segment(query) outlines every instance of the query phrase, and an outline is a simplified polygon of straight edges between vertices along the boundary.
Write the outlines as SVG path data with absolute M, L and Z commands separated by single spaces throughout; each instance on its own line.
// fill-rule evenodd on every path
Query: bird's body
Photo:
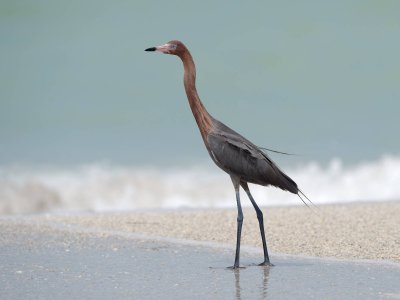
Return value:
M 266 186 L 271 185 L 291 192 L 297 194 L 298 191 L 297 184 L 279 169 L 273 161 L 258 147 L 239 134 L 234 131 L 219 121 L 215 121 L 215 129 L 208 134 L 208 150 L 213 161 L 222 169 L 229 174 L 237 177 L 242 181 Z
M 158 51 L 168 54 L 176 55 L 181 58 L 184 66 L 184 86 L 191 109 L 200 131 L 202 138 L 211 158 L 215 163 L 219 167 L 230 175 L 236 192 L 236 197 L 238 209 L 238 219 L 237 238 L 235 262 L 233 268 L 239 267 L 240 238 L 243 219 L 243 215 L 241 207 L 239 191 L 240 185 L 245 190 L 256 211 L 263 243 L 264 255 L 264 261 L 261 265 L 271 265 L 268 254 L 265 238 L 263 219 L 263 215 L 253 198 L 248 187 L 247 182 L 265 186 L 271 185 L 295 194 L 301 193 L 294 181 L 279 169 L 275 163 L 258 147 L 238 133 L 214 118 L 207 112 L 198 95 L 195 84 L 196 74 L 195 65 L 192 56 L 184 44 L 179 41 L 171 41 L 166 44 L 161 46 L 146 49 L 146 51 Z

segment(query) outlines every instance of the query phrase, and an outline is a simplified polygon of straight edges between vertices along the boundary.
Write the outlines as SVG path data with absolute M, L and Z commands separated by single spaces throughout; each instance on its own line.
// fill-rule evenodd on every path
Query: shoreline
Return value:
M 345 259 L 363 259 L 388 261 L 400 263 L 400 201 L 373 202 L 320 205 L 317 214 L 303 206 L 263 207 L 266 236 L 269 250 L 272 254 L 300 255 L 312 257 L 321 257 Z M 82 234 L 93 234 L 103 236 L 109 236 L 113 233 L 147 235 L 182 240 L 217 243 L 234 247 L 236 240 L 236 209 L 213 209 L 156 211 L 146 212 L 109 212 L 105 213 L 55 214 L 20 216 L 0 216 L 0 228 L 15 227 L 17 235 L 19 230 L 57 230 L 62 231 L 72 227 Z M 252 247 L 262 249 L 257 219 L 254 210 L 250 208 L 244 208 L 244 221 L 242 235 L 242 247 Z M 2 244 L 8 242 L 3 239 Z
M 400 264 L 383 261 L 343 260 L 276 254 L 271 255 L 274 266 L 257 266 L 262 257 L 261 249 L 244 246 L 241 257 L 241 268 L 233 270 L 229 268 L 233 261 L 234 246 L 216 243 L 144 236 L 133 233 L 77 226 L 38 219 L 15 220 L 2 233 L 0 240 L 2 254 L 0 260 L 2 271 L 0 275 L 0 284 L 4 287 L 2 295 L 8 299 L 44 298 L 139 299 L 203 299 L 212 296 L 216 298 L 243 299 L 257 298 L 264 299 L 275 298 L 318 299 L 323 298 L 334 299 L 399 298 L 398 280 L 400 273 Z M 4 245 L 5 239 L 9 239 L 9 243 Z

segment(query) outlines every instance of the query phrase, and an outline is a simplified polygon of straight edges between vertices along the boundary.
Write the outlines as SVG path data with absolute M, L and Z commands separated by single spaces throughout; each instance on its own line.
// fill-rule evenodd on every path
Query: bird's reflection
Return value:
M 241 299 L 241 295 L 240 278 L 240 270 L 239 268 L 234 270 L 235 282 L 235 287 L 236 299 L 239 300 Z
M 271 267 L 269 266 L 260 266 L 259 268 L 258 266 L 260 277 L 260 283 L 259 290 L 261 298 L 262 299 L 266 299 L 267 297 L 268 287 L 268 283 L 270 275 Z M 241 300 L 242 298 L 241 293 L 242 295 L 241 280 L 241 272 L 248 272 L 246 271 L 248 270 L 239 268 L 233 270 L 234 275 L 235 279 L 235 292 L 236 298 L 237 300 Z M 243 276 L 245 276 L 245 273 L 243 273 Z
M 266 299 L 267 295 L 268 286 L 268 282 L 270 274 L 271 266 L 264 266 L 263 268 L 262 266 L 263 274 L 263 279 L 261 287 L 261 294 L 263 299 Z

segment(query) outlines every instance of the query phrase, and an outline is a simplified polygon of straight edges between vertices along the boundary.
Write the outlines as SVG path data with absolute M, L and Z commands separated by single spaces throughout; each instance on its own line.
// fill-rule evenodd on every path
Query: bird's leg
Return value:
M 260 264 L 258 265 L 262 265 L 273 266 L 270 262 L 267 247 L 265 236 L 264 225 L 263 218 L 263 214 L 262 212 L 256 203 L 250 192 L 249 188 L 246 182 L 241 182 L 240 184 L 247 194 L 256 212 L 260 230 L 261 238 L 262 238 L 264 257 L 264 261 Z
M 237 268 L 239 267 L 240 245 L 241 239 L 241 235 L 243 220 L 243 214 L 241 206 L 240 199 L 239 190 L 237 190 L 236 193 L 237 206 L 238 210 L 237 223 L 237 235 L 236 250 L 234 266 L 232 267 Z
M 241 205 L 240 200 L 240 196 L 239 192 L 240 182 L 238 178 L 231 176 L 232 181 L 235 189 L 236 194 L 237 206 L 238 213 L 237 218 L 237 234 L 236 249 L 235 260 L 234 264 L 232 268 L 234 269 L 239 268 L 240 245 L 241 238 L 241 234 L 243 219 L 243 214 Z

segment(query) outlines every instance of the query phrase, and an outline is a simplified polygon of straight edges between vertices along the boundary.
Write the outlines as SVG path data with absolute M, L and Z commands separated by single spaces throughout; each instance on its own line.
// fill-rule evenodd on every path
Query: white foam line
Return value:
M 49 168 L 31 168 L 25 165 L 18 168 L 0 166 L 0 214 L 10 214 L 44 212 L 89 211 L 104 212 L 148 209 L 235 208 L 236 204 L 233 188 L 227 175 L 216 169 L 209 169 L 193 166 L 184 169 L 158 168 L 149 168 L 129 166 L 124 167 L 100 164 Z M 369 161 L 355 165 L 345 165 L 338 159 L 334 159 L 326 166 L 313 161 L 297 167 L 285 168 L 285 172 L 296 181 L 304 193 L 317 205 L 332 203 L 346 203 L 356 201 L 385 201 L 400 198 L 400 156 L 384 155 L 380 160 Z M 299 198 L 293 194 L 277 189 L 251 185 L 251 191 L 259 206 L 302 205 Z M 252 206 L 247 199 L 242 202 L 244 206 Z

